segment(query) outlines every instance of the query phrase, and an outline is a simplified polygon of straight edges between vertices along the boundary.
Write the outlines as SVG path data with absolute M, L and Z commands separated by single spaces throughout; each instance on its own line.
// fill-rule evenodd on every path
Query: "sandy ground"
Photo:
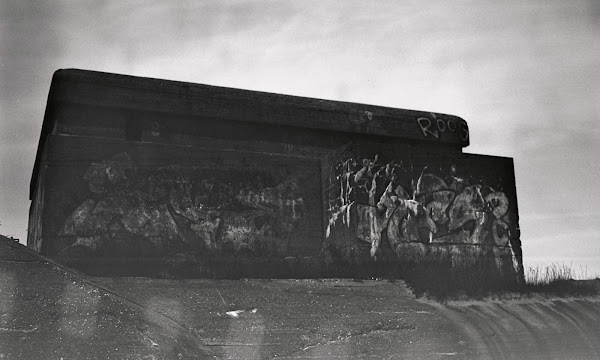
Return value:
M 600 298 L 574 299 L 554 299 L 440 303 L 416 300 L 402 282 L 335 280 L 243 280 L 235 281 L 150 279 L 146 278 L 91 278 L 66 269 L 11 241 L 0 239 L 0 359 L 186 359 L 193 358 L 259 359 L 600 359 Z

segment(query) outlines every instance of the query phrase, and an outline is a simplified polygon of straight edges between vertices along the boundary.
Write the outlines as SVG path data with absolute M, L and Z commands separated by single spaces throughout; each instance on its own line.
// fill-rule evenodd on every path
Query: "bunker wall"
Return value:
M 492 270 L 510 276 L 522 272 L 516 195 L 512 159 L 466 154 L 460 150 L 469 143 L 468 130 L 465 120 L 449 115 L 295 97 L 74 70 L 59 70 L 51 87 L 32 182 L 28 247 L 96 275 L 172 275 L 194 277 L 371 277 L 390 274 L 421 259 L 441 256 L 457 263 L 483 258 L 492 259 Z

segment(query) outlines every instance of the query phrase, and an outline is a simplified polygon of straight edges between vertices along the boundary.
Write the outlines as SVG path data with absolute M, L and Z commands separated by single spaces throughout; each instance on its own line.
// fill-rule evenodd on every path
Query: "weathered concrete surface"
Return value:
M 593 299 L 566 299 L 515 301 L 501 303 L 497 302 L 481 302 L 457 303 L 446 306 L 437 305 L 437 308 L 457 325 L 467 332 L 481 359 L 600 359 L 600 298 Z
M 211 356 L 228 359 L 573 359 L 599 359 L 600 349 L 600 298 L 539 300 L 514 300 L 503 302 L 457 302 L 444 305 L 416 300 L 402 282 L 335 280 L 243 280 L 236 281 L 151 279 L 145 278 L 91 278 L 58 266 L 11 240 L 2 237 L 0 244 L 0 358 L 17 359 L 104 359 L 109 358 L 160 359 L 205 358 Z
M 113 293 L 92 285 L 85 278 L 50 262 L 12 240 L 0 236 L 0 359 L 177 359 L 181 358 L 194 359 L 210 358 L 200 342 L 187 329 L 171 319 Z
M 511 158 L 461 153 L 470 140 L 467 121 L 452 115 L 308 98 L 73 69 L 57 70 L 52 79 L 30 186 L 31 208 L 27 244 L 37 252 L 91 275 L 157 276 L 157 269 L 178 262 L 176 272 L 189 277 L 236 278 L 265 278 L 384 277 L 408 272 L 431 261 L 484 267 L 469 273 L 489 274 L 504 281 L 519 281 L 523 277 L 514 166 Z
M 469 272 L 479 272 L 490 276 L 489 283 L 500 277 L 507 281 L 516 281 L 524 279 L 516 191 L 514 183 L 513 164 L 511 159 L 469 155 L 465 154 L 455 158 L 445 157 L 441 154 L 429 155 L 417 150 L 410 157 L 397 150 L 375 149 L 359 150 L 353 149 L 340 156 L 337 161 L 332 161 L 327 179 L 329 185 L 325 195 L 328 205 L 327 212 L 328 222 L 324 244 L 325 253 L 339 254 L 350 253 L 357 243 L 370 243 L 370 255 L 376 259 L 387 247 L 397 254 L 400 263 L 425 263 L 429 259 L 465 265 Z M 347 258 L 354 258 L 351 254 L 345 254 Z
M 156 311 L 168 314 L 192 329 L 220 357 L 229 359 L 242 358 L 320 359 L 340 358 L 349 359 L 600 359 L 600 298 L 516 300 L 501 302 L 455 302 L 444 305 L 415 299 L 402 282 L 335 280 L 274 280 L 222 281 L 200 280 L 160 280 L 125 278 L 104 278 L 96 280 L 124 295 L 137 300 Z M 238 317 L 226 313 L 242 309 Z
M 165 280 L 134 278 L 96 278 L 94 280 L 158 312 L 164 313 L 191 328 L 202 341 L 213 350 L 218 357 L 229 359 L 306 359 L 310 358 L 327 359 L 333 358 L 352 359 L 363 358 L 386 359 L 390 358 L 411 359 L 442 359 L 455 356 L 465 359 L 479 359 L 479 354 L 470 343 L 467 334 L 429 304 L 418 302 L 401 282 L 377 281 L 356 282 L 351 280 L 256 280 L 241 281 L 183 280 Z M 235 316 L 236 310 L 244 310 Z

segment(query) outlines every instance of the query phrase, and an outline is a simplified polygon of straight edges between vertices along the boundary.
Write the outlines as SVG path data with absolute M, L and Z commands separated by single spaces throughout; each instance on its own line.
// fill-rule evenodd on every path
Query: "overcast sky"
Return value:
M 164 1 L 160 0 L 52 1 L 0 0 L 0 233 L 26 240 L 29 183 L 52 74 L 58 68 L 77 68 L 321 98 L 453 114 L 464 118 L 470 126 L 471 144 L 465 152 L 514 157 L 525 261 L 559 261 L 600 274 L 600 55 L 600 1 L 535 0 L 531 1 L 349 1 Z

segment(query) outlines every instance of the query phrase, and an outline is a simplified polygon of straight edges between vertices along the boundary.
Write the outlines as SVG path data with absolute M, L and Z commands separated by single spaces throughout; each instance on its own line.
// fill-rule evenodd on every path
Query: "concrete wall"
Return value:
M 343 258 L 348 261 L 360 264 L 362 258 L 369 255 L 374 258 L 384 256 L 386 251 L 394 253 L 400 262 L 409 263 L 419 259 L 447 259 L 460 266 L 486 258 L 494 259 L 491 271 L 514 275 L 522 273 L 521 250 L 517 203 L 512 160 L 507 158 L 462 154 L 442 154 L 421 152 L 418 148 L 368 146 L 356 146 L 341 153 L 336 158 L 329 160 L 329 171 L 325 196 L 327 203 L 325 253 L 327 259 Z
M 508 273 L 520 267 L 520 248 L 513 168 L 511 159 L 465 155 L 460 150 L 470 142 L 466 121 L 449 115 L 304 98 L 75 70 L 57 71 L 51 87 L 31 185 L 29 247 L 89 272 L 101 274 L 164 274 L 176 270 L 186 276 L 235 277 L 308 277 L 329 276 L 370 277 L 393 272 L 394 265 L 427 256 L 491 258 L 499 265 L 492 271 Z
M 57 161 L 47 168 L 44 223 L 46 252 L 54 256 L 64 256 L 158 257 L 174 251 L 217 251 L 248 252 L 258 255 L 318 253 L 322 227 L 319 162 L 311 159 L 218 149 L 190 149 L 152 144 L 132 144 L 127 142 L 57 137 L 51 140 L 51 147 L 57 148 Z M 87 153 L 70 150 L 80 146 L 102 148 L 92 160 Z M 61 166 L 58 160 L 68 163 Z

